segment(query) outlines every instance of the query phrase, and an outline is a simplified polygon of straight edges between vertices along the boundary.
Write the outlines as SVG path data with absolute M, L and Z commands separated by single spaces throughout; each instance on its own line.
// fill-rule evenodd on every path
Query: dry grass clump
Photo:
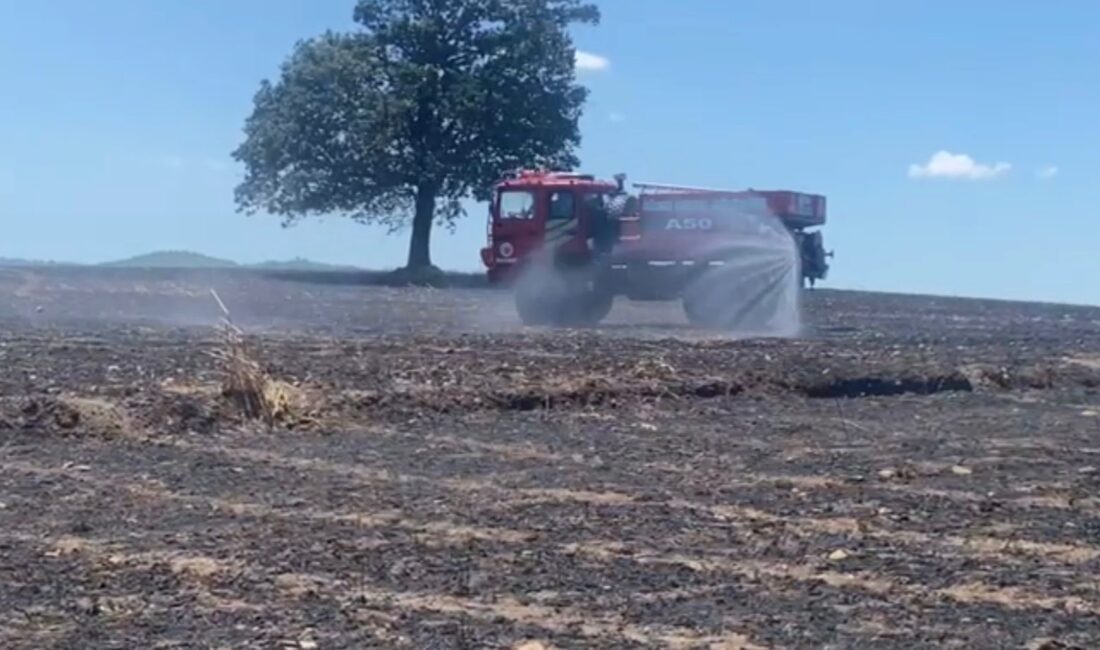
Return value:
M 211 353 L 220 362 L 222 378 L 221 392 L 239 411 L 244 418 L 264 422 L 268 427 L 301 421 L 300 407 L 304 400 L 299 390 L 288 383 L 272 378 L 263 368 L 249 348 L 243 331 L 230 320 L 229 312 L 215 291 L 210 290 L 224 314 L 220 328 L 221 339 L 219 347 Z
M 680 379 L 680 375 L 676 368 L 662 357 L 646 357 L 637 361 L 629 370 L 627 374 L 631 377 L 637 380 L 654 381 L 663 381 L 667 382 Z

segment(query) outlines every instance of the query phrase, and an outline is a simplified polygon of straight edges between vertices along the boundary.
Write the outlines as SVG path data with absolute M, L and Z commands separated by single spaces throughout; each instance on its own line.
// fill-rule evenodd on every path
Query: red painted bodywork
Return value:
M 622 243 L 615 255 L 626 262 L 645 261 L 686 261 L 704 257 L 717 241 L 723 239 L 719 234 L 731 230 L 724 221 L 737 211 L 745 211 L 771 218 L 779 218 L 791 231 L 825 224 L 825 197 L 783 190 L 775 191 L 726 191 L 692 190 L 642 194 L 636 220 L 628 220 Z M 696 227 L 685 228 L 682 224 Z M 698 228 L 703 223 L 707 228 Z
M 612 264 L 660 261 L 684 261 L 701 258 L 723 228 L 721 215 L 730 213 L 721 204 L 731 202 L 780 219 L 791 231 L 823 225 L 826 219 L 826 200 L 824 196 L 783 190 L 768 191 L 752 190 L 741 191 L 676 190 L 641 193 L 636 214 L 621 220 L 621 239 L 612 256 Z M 498 184 L 490 209 L 487 246 L 480 251 L 491 282 L 504 281 L 543 241 L 550 194 L 556 191 L 571 190 L 576 196 L 578 226 L 577 236 L 563 247 L 564 251 L 584 254 L 587 250 L 588 223 L 581 198 L 585 193 L 611 193 L 617 188 L 616 183 L 575 175 L 566 176 L 542 172 L 522 172 Z M 529 191 L 536 199 L 531 219 L 501 219 L 499 215 L 500 195 L 511 190 Z M 679 221 L 672 225 L 708 223 L 707 229 L 669 229 L 669 219 Z
M 503 180 L 496 187 L 490 208 L 490 216 L 488 226 L 488 245 L 481 250 L 482 263 L 487 267 L 490 282 L 494 283 L 507 279 L 525 258 L 539 248 L 543 240 L 550 196 L 553 192 L 567 190 L 575 194 L 578 215 L 579 229 L 582 234 L 587 228 L 586 217 L 583 211 L 581 197 L 588 193 L 607 193 L 616 189 L 617 184 L 579 175 L 570 175 L 531 171 L 522 171 L 514 177 Z M 526 191 L 534 194 L 535 208 L 531 219 L 501 219 L 499 213 L 501 195 L 509 191 Z M 564 250 L 581 254 L 587 249 L 584 237 L 579 236 L 564 246 Z M 511 255 L 502 256 L 502 248 L 511 247 Z

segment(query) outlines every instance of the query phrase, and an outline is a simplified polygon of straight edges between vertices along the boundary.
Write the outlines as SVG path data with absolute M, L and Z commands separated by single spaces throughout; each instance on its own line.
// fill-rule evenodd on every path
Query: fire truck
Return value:
M 519 171 L 506 176 L 495 186 L 489 210 L 488 243 L 480 252 L 490 283 L 512 286 L 518 314 L 527 325 L 594 325 L 608 315 L 616 295 L 642 301 L 681 300 L 688 320 L 698 326 L 728 328 L 758 305 L 773 301 L 792 283 L 799 288 L 825 278 L 829 269 L 820 230 L 826 220 L 825 196 L 784 190 L 718 190 L 649 183 L 634 183 L 637 195 L 626 192 L 624 174 L 610 181 L 575 172 Z

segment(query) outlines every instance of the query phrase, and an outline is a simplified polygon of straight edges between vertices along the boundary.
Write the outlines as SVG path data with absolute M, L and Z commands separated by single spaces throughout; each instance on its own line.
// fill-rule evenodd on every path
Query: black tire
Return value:
M 707 309 L 701 304 L 703 302 L 698 295 L 685 294 L 682 299 L 682 304 L 684 312 L 690 324 L 696 327 L 707 328 L 715 328 L 719 326 L 719 319 L 715 318 L 714 314 L 708 313 Z
M 532 326 L 590 327 L 596 325 L 608 315 L 613 305 L 614 293 L 596 283 L 588 281 L 586 269 L 567 273 L 544 274 L 535 272 L 525 274 L 516 285 L 514 295 L 515 307 L 523 323 Z
M 516 310 L 523 324 L 530 326 L 538 326 L 549 325 L 551 320 L 551 314 L 544 303 L 538 300 L 538 296 L 520 291 L 518 287 L 514 294 L 514 302 Z
M 686 317 L 693 326 L 710 329 L 718 329 L 722 327 L 722 318 L 715 306 L 728 302 L 733 297 L 729 296 L 719 296 L 721 288 L 714 271 L 708 269 L 703 271 L 689 282 L 682 296 L 682 305 Z
M 729 276 L 733 271 L 726 267 L 717 267 L 708 270 L 692 282 L 682 297 L 684 312 L 692 326 L 720 330 L 767 331 L 767 323 L 754 317 L 754 309 L 769 299 L 770 292 L 775 288 L 776 282 L 752 288 L 742 294 L 736 282 L 730 281 Z
M 598 287 L 594 287 L 574 294 L 567 298 L 568 304 L 563 306 L 558 324 L 567 326 L 584 327 L 591 327 L 599 324 L 610 312 L 613 306 L 614 298 L 612 293 Z

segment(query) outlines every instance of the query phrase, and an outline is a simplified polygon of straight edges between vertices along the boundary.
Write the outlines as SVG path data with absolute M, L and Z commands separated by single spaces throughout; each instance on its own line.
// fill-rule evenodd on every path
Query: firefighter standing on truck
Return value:
M 624 190 L 625 175 L 620 174 L 615 176 L 618 185 L 617 189 L 606 198 L 599 194 L 591 194 L 587 202 L 592 230 L 592 242 L 591 246 L 595 255 L 601 257 L 611 252 L 619 236 L 620 220 L 625 214 L 631 198 Z

